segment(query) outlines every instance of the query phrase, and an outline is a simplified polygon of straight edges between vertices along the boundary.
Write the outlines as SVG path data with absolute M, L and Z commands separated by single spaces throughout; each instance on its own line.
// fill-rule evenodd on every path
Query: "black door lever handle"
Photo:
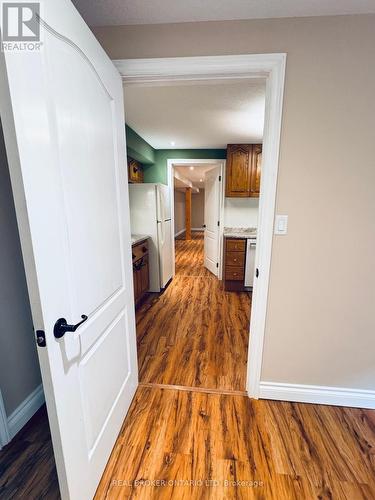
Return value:
M 85 322 L 88 318 L 89 317 L 85 315 L 81 315 L 82 321 L 74 325 L 68 324 L 65 318 L 59 318 L 56 322 L 54 326 L 54 330 L 53 330 L 55 338 L 61 338 L 68 332 L 75 332 L 81 324 Z

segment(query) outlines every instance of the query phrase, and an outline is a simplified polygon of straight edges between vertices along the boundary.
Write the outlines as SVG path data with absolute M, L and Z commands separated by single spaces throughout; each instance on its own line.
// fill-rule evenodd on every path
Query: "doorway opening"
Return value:
M 159 280 L 160 289 L 151 285 L 150 290 L 158 294 L 147 298 L 137 309 L 137 329 L 139 376 L 141 383 L 196 388 L 209 391 L 246 392 L 249 343 L 249 328 L 255 265 L 255 253 L 258 222 L 263 133 L 266 93 L 266 79 L 262 75 L 256 78 L 197 81 L 124 86 L 125 106 L 127 113 L 130 213 L 132 232 L 148 241 L 150 276 L 155 275 L 152 266 L 154 248 L 159 253 L 160 277 L 164 268 L 172 268 L 165 287 Z M 137 151 L 141 154 L 145 151 L 153 150 L 154 162 L 147 166 L 133 156 Z M 155 209 L 144 208 L 156 192 Z M 132 169 L 136 160 L 138 178 L 132 178 Z M 136 260 L 134 274 L 136 284 L 140 275 Z M 172 267 L 164 261 L 166 255 L 172 255 Z M 165 251 L 165 240 L 169 236 L 170 250 Z M 152 220 L 156 220 L 155 231 L 151 227 Z M 215 151 L 215 155 L 209 156 L 209 151 Z M 166 203 L 168 208 L 158 209 Z M 136 133 L 137 143 L 133 140 Z
M 222 220 L 223 191 L 222 187 L 223 169 L 226 161 L 212 159 L 202 160 L 196 160 L 176 159 L 167 162 L 172 222 L 174 219 L 174 240 L 201 241 L 197 245 L 201 250 L 198 255 L 191 255 L 186 262 L 192 274 L 198 272 L 198 268 L 206 269 L 216 277 L 221 276 L 221 256 L 220 233 L 222 225 Z M 173 261 L 174 275 L 176 272 L 176 243 L 174 243 L 174 254 Z M 177 262 L 177 268 L 182 267 Z

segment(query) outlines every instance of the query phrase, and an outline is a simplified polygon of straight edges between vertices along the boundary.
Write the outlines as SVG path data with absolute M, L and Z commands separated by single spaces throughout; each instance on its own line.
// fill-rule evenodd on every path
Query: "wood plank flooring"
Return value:
M 111 499 L 261 499 L 272 500 L 345 499 L 350 500 L 375 498 L 375 411 L 292 403 L 252 400 L 244 396 L 211 394 L 146 387 L 139 387 L 96 494 L 96 500 Z
M 245 391 L 251 301 L 249 293 L 239 293 L 225 292 L 222 283 L 203 266 L 203 233 L 193 232 L 193 240 L 176 240 L 176 276 L 164 293 L 157 297 L 153 297 L 137 311 L 137 332 L 139 373 L 141 382 L 238 391 Z
M 49 500 L 56 500 L 60 498 L 57 475 L 53 453 L 46 408 L 43 406 L 9 444 L 0 451 L 0 500 L 23 499 L 38 499 L 45 498 Z
M 150 300 L 144 307 L 148 315 L 146 322 L 138 321 L 141 326 L 140 346 L 151 348 L 149 356 L 143 354 L 144 373 L 155 379 L 163 378 L 153 364 L 157 358 L 168 372 L 168 384 L 173 380 L 175 387 L 165 387 L 163 382 L 142 382 L 138 388 L 98 488 L 95 499 L 227 500 L 307 500 L 314 499 L 347 500 L 371 500 L 375 498 L 375 411 L 285 402 L 251 400 L 240 392 L 234 393 L 234 387 L 243 387 L 244 378 L 235 376 L 234 361 L 230 361 L 220 352 L 219 345 L 227 345 L 231 334 L 244 346 L 247 341 L 244 334 L 250 305 L 245 293 L 236 305 L 238 312 L 233 314 L 231 298 L 215 287 L 216 280 L 201 267 L 192 266 L 184 248 L 178 255 L 179 262 L 175 290 L 172 286 L 159 298 Z M 46 413 L 43 407 L 11 443 L 0 452 L 0 499 L 60 499 Z M 199 323 L 196 319 L 188 320 L 189 315 L 201 317 L 208 341 L 189 342 Z M 218 370 L 223 358 L 232 372 L 226 377 Z M 201 257 L 200 240 L 188 250 Z M 166 314 L 162 305 L 169 292 L 172 301 Z M 211 331 L 207 325 L 213 317 L 217 330 Z M 185 357 L 178 357 L 177 345 L 181 347 Z M 237 358 L 240 371 L 245 368 L 245 363 Z M 215 354 L 205 357 L 206 346 Z M 232 360 L 236 359 L 236 351 L 228 351 Z M 176 328 L 168 331 L 175 317 Z M 218 343 L 213 340 L 219 331 Z M 228 323 L 223 318 L 229 313 Z

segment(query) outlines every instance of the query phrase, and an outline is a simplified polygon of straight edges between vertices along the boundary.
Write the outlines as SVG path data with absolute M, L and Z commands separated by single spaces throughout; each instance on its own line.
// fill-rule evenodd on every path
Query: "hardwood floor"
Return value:
M 46 409 L 44 405 L 9 444 L 0 451 L 0 500 L 21 499 L 27 499 L 34 500 L 43 498 L 53 500 L 60 498 L 55 464 Z
M 203 233 L 193 232 L 193 240 L 176 240 L 176 275 L 164 293 L 157 297 L 153 297 L 137 311 L 137 330 L 139 373 L 141 382 L 238 391 L 245 391 L 250 311 L 250 294 L 225 292 L 222 283 L 203 266 Z
M 321 499 L 375 499 L 375 411 L 303 404 L 252 400 L 245 396 L 210 394 L 146 387 L 139 387 L 96 494 L 96 499 L 221 499 L 294 499 L 298 500 Z
M 202 241 L 198 239 L 188 245 L 179 241 L 178 266 L 175 285 L 159 298 L 150 299 L 144 306 L 147 320 L 138 319 L 142 334 L 138 339 L 142 349 L 149 349 L 149 354 L 142 353 L 141 376 L 153 382 L 143 381 L 138 388 L 96 493 L 95 500 L 109 499 L 216 500 L 223 499 L 290 500 L 331 499 L 335 500 L 371 500 L 375 498 L 375 411 L 317 405 L 259 400 L 251 400 L 235 387 L 244 387 L 244 377 L 235 375 L 236 370 L 245 373 L 245 363 L 235 349 L 228 351 L 230 338 L 245 346 L 247 341 L 245 334 L 249 318 L 250 305 L 248 296 L 226 293 L 221 290 L 216 279 L 206 273 L 202 265 L 194 266 L 187 257 L 187 250 L 202 264 Z M 46 412 L 43 407 L 10 444 L 0 452 L 0 499 L 59 499 L 59 492 Z M 216 327 L 211 330 L 209 326 L 212 319 Z M 181 387 L 162 386 L 171 383 Z M 184 357 L 177 356 L 180 348 Z M 220 372 L 220 363 L 226 366 Z

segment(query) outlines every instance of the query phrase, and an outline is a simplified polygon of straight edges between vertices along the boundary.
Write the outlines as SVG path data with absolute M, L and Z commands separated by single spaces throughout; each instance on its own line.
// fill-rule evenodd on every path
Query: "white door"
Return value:
M 49 0 L 42 3 L 41 26 L 43 45 L 41 51 L 1 52 L 0 105 L 33 314 L 34 328 L 45 332 L 47 347 L 38 347 L 39 356 L 62 498 L 78 500 L 87 500 L 93 496 L 137 386 L 137 368 L 132 283 L 130 233 L 127 185 L 122 82 L 116 70 L 69 0 Z M 54 325 L 60 317 L 72 324 L 78 323 L 84 313 L 89 318 L 74 332 L 67 332 L 60 340 L 54 337 Z
M 204 266 L 216 276 L 218 276 L 219 242 L 219 224 L 218 224 L 220 217 L 220 183 L 219 179 L 221 170 L 220 167 L 216 167 L 205 173 L 205 220 L 204 243 Z

